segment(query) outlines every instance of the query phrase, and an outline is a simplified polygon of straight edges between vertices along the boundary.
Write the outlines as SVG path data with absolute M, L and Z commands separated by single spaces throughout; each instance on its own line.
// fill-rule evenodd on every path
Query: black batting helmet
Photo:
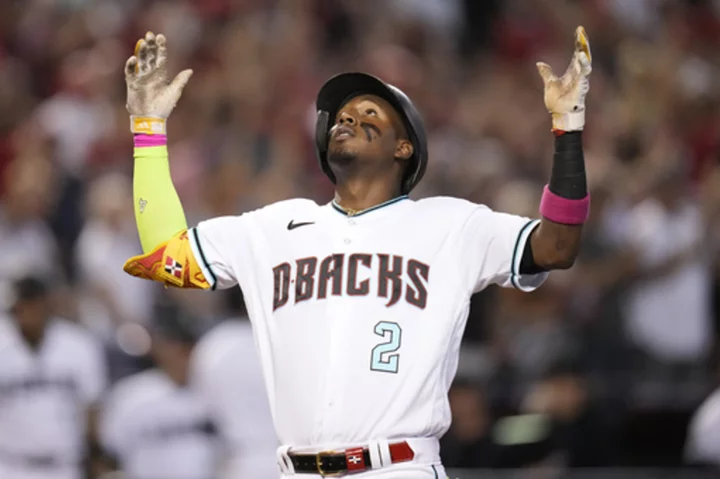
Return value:
M 323 172 L 335 183 L 336 179 L 327 160 L 327 155 L 329 139 L 329 131 L 341 107 L 348 101 L 354 97 L 365 94 L 372 94 L 385 100 L 398 112 L 405 126 L 414 150 L 402 181 L 401 192 L 406 195 L 419 183 L 426 170 L 428 159 L 427 137 L 422 118 L 416 108 L 406 94 L 396 87 L 387 84 L 378 78 L 364 73 L 342 73 L 331 78 L 324 84 L 319 93 L 316 102 L 318 114 L 316 126 L 316 152 Z

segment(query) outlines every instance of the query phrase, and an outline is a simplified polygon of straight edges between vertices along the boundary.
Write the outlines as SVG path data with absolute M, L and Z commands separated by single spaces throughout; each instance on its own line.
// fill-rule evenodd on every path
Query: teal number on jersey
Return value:
M 399 353 L 394 353 L 400 348 L 401 342 L 401 328 L 397 323 L 384 321 L 376 324 L 374 331 L 376 335 L 384 337 L 385 341 L 379 344 L 373 348 L 371 358 L 371 370 L 375 371 L 384 372 L 397 373 L 399 364 Z

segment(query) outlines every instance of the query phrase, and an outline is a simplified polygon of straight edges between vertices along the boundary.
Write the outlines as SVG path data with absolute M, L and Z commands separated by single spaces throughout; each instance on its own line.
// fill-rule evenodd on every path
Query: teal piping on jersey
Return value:
M 207 260 L 199 241 L 199 237 L 196 228 L 193 227 L 189 230 L 188 235 L 190 245 L 194 256 L 205 278 L 211 285 L 211 290 L 215 290 L 217 283 L 217 277 L 213 272 Z
M 536 219 L 527 222 L 521 229 L 517 238 L 513 253 L 511 267 L 511 284 L 517 289 L 526 292 L 530 291 L 534 288 L 523 287 L 519 282 L 521 276 L 519 270 L 525 246 L 531 233 L 540 222 L 540 220 Z
M 356 217 L 379 209 L 385 207 L 403 200 L 408 199 L 408 195 L 402 195 L 387 201 L 363 210 L 351 215 L 344 209 L 333 199 L 331 204 L 334 209 L 340 213 L 346 216 L 351 216 Z
M 432 467 L 434 474 L 434 479 L 439 479 L 438 473 L 437 470 L 434 465 L 430 466 Z

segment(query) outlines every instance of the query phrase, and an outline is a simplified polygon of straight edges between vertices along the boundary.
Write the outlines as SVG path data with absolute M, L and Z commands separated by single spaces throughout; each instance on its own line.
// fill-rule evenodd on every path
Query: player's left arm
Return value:
M 579 252 L 583 223 L 587 220 L 590 199 L 588 194 L 582 143 L 582 132 L 585 121 L 585 98 L 589 88 L 589 77 L 591 70 L 591 53 L 588 38 L 582 26 L 577 28 L 575 34 L 575 50 L 571 63 L 564 75 L 558 78 L 547 64 L 538 62 L 537 67 L 544 83 L 544 100 L 553 122 L 552 130 L 555 135 L 555 152 L 550 180 L 544 191 L 540 207 L 542 218 L 539 225 L 533 231 L 524 251 L 520 267 L 520 274 L 530 274 L 555 269 L 566 269 L 572 266 Z

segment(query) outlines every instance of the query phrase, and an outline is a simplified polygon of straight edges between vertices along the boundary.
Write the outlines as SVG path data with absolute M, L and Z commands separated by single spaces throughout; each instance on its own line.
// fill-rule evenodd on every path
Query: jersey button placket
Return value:
M 352 239 L 353 239 L 356 233 L 357 220 L 356 220 L 354 216 L 349 216 L 347 221 L 349 237 L 345 243 L 348 244 L 352 243 Z
M 352 216 L 348 216 L 346 223 L 345 223 L 343 243 L 346 246 L 352 244 L 355 236 L 356 231 L 357 220 Z
M 346 345 L 341 344 L 343 323 L 341 318 L 345 309 L 342 299 L 331 296 L 327 298 L 327 312 L 330 331 L 327 347 L 327 361 L 325 365 L 321 365 L 318 372 L 323 375 L 323 383 L 324 389 L 318 405 L 319 409 L 318 414 L 319 419 L 316 434 L 316 440 L 323 441 L 333 433 L 332 428 L 335 421 L 335 406 L 338 392 L 342 390 L 342 359 Z
M 327 428 L 332 428 L 338 419 L 335 414 L 338 397 L 344 389 L 343 379 L 345 376 L 343 372 L 345 366 L 342 359 L 347 345 L 342 343 L 342 339 L 346 336 L 343 330 L 345 326 L 343 319 L 348 314 L 346 302 L 342 299 L 331 296 L 327 298 L 328 303 L 327 312 L 331 326 L 330 339 L 328 346 L 328 363 L 324 370 L 324 399 L 321 403 L 321 424 L 319 434 L 333 434 Z M 346 261 L 348 255 L 352 253 L 353 244 L 357 234 L 357 220 L 349 216 L 341 228 L 341 234 L 339 238 L 341 251 L 346 253 Z

